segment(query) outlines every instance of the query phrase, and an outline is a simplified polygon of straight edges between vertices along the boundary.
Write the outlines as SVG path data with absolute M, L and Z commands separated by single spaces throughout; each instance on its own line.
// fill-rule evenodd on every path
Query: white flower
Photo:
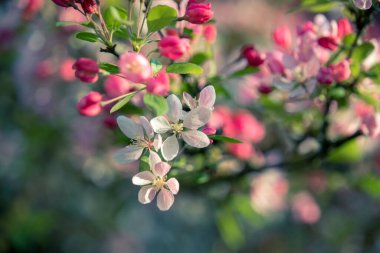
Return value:
M 132 179 L 133 184 L 137 185 L 142 186 L 139 192 L 138 197 L 139 203 L 146 204 L 151 203 L 158 192 L 157 201 L 157 205 L 160 210 L 163 211 L 170 209 L 174 202 L 174 197 L 179 191 L 179 182 L 175 178 L 171 178 L 167 181 L 167 173 L 170 171 L 171 167 L 167 162 L 161 162 L 160 157 L 156 153 L 152 152 L 149 158 L 149 162 L 151 171 L 144 171 L 139 173 L 135 175 Z
M 128 118 L 120 115 L 117 119 L 117 123 L 124 134 L 132 140 L 132 144 L 116 152 L 113 159 L 119 163 L 130 163 L 139 159 L 143 153 L 144 149 L 151 150 L 153 147 L 157 152 L 161 147 L 162 143 L 162 139 L 161 135 L 155 135 L 153 129 L 148 120 L 144 116 L 140 117 L 140 124 L 135 123 L 135 122 Z
M 166 118 L 162 116 L 157 117 L 151 120 L 151 124 L 155 132 L 159 134 L 170 133 L 171 135 L 163 142 L 161 150 L 163 156 L 165 160 L 169 161 L 173 159 L 178 155 L 179 145 L 177 138 L 181 138 L 189 145 L 198 148 L 202 148 L 207 147 L 210 143 L 210 141 L 206 134 L 197 130 L 207 123 L 211 116 L 211 109 L 204 107 L 198 107 L 185 114 L 182 121 L 182 105 L 178 97 L 174 95 L 170 95 L 167 99 L 169 110 Z
M 363 10 L 367 10 L 367 9 L 371 8 L 372 4 L 372 0 L 354 0 L 354 5 L 358 8 Z
M 185 92 L 183 94 L 183 98 L 187 106 L 192 110 L 198 107 L 204 107 L 213 110 L 213 107 L 215 103 L 216 97 L 216 95 L 215 90 L 213 86 L 208 86 L 204 88 L 203 88 L 199 95 L 199 99 L 198 100 L 194 98 L 189 94 Z

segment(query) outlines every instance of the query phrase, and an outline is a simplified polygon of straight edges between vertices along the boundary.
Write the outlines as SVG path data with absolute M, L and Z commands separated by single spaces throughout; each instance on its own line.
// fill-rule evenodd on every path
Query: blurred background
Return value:
M 55 21 L 74 21 L 79 18 L 69 10 L 60 9 L 48 0 L 2 0 L 0 9 L 0 252 L 77 252 L 148 253 L 159 252 L 176 253 L 237 252 L 280 253 L 284 252 L 333 253 L 380 252 L 380 182 L 376 147 L 370 157 L 362 156 L 362 146 L 350 149 L 350 164 L 338 165 L 327 173 L 323 170 L 283 174 L 273 171 L 255 179 L 257 184 L 275 185 L 275 189 L 265 189 L 267 200 L 255 199 L 255 193 L 239 192 L 227 199 L 223 194 L 226 186 L 222 184 L 208 187 L 184 186 L 170 211 L 162 213 L 154 205 L 144 206 L 137 202 L 138 187 L 132 186 L 130 178 L 138 170 L 136 165 L 121 167 L 112 162 L 110 153 L 123 145 L 119 142 L 120 133 L 107 118 L 85 118 L 78 115 L 76 105 L 78 99 L 92 88 L 75 80 L 71 67 L 75 58 L 87 55 L 103 57 L 96 46 L 77 41 L 73 35 L 78 29 L 74 26 L 56 28 Z M 228 61 L 235 58 L 244 43 L 254 43 L 263 49 L 272 47 L 271 34 L 274 28 L 285 23 L 291 27 L 315 15 L 302 12 L 287 15 L 287 10 L 295 6 L 295 1 L 277 0 L 218 0 L 213 2 L 219 35 L 216 49 L 219 61 Z M 127 1 L 109 0 L 104 3 L 123 5 Z M 286 188 L 292 199 L 282 196 Z M 252 202 L 262 207 L 253 209 Z M 272 213 L 278 207 L 281 211 Z M 331 12 L 330 16 L 340 15 Z

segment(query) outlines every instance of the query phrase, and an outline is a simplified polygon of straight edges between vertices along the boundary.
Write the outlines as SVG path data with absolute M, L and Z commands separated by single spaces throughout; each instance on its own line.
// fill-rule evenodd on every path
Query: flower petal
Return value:
M 161 160 L 161 159 L 157 153 L 153 151 L 150 151 L 149 160 L 149 165 L 151 170 L 153 170 L 156 164 L 162 161 Z
M 356 7 L 363 10 L 367 10 L 367 9 L 371 8 L 372 4 L 372 0 L 354 0 L 354 3 Z
M 157 197 L 157 204 L 158 208 L 162 211 L 166 211 L 170 209 L 174 202 L 174 196 L 170 191 L 163 188 L 159 193 Z
M 166 161 L 170 161 L 173 159 L 178 155 L 179 147 L 178 141 L 175 135 L 171 135 L 173 136 L 168 137 L 163 143 L 161 150 L 161 152 L 163 156 Z
M 155 176 L 152 172 L 148 171 L 144 171 L 135 175 L 132 179 L 132 183 L 135 185 L 146 185 L 150 184 L 154 181 L 156 177 Z
M 153 144 L 156 151 L 159 151 L 160 147 L 161 149 L 162 143 L 162 138 L 160 134 L 157 134 L 154 139 L 154 143 Z
M 189 145 L 198 148 L 202 148 L 207 147 L 210 143 L 210 141 L 207 135 L 200 131 L 194 130 L 190 130 L 182 133 L 182 137 L 185 142 Z
M 207 86 L 200 92 L 199 99 L 199 106 L 202 106 L 211 109 L 213 109 L 214 103 L 215 105 L 216 95 L 215 90 L 213 86 Z
M 211 110 L 207 108 L 203 107 L 199 107 L 189 112 L 184 119 L 183 123 L 185 127 L 190 129 L 195 130 L 205 125 L 209 120 L 211 116 Z
M 154 136 L 154 131 L 150 123 L 147 119 L 146 117 L 142 116 L 140 118 L 140 122 L 144 130 L 146 135 L 150 138 L 153 138 Z
M 158 162 L 160 163 L 156 163 L 152 171 L 153 171 L 153 174 L 162 178 L 163 177 L 170 171 L 171 167 L 168 163 L 164 162 Z
M 170 178 L 166 183 L 166 184 L 169 189 L 173 194 L 177 194 L 179 191 L 179 184 L 178 180 L 174 178 Z
M 176 123 L 179 121 L 182 111 L 182 106 L 181 102 L 177 96 L 172 94 L 173 95 L 168 96 L 167 99 L 169 110 L 167 114 L 168 117 L 171 122 Z
M 117 118 L 117 122 L 119 127 L 124 134 L 128 137 L 132 139 L 142 138 L 145 136 L 144 135 L 142 127 L 130 119 L 124 116 L 120 116 Z
M 138 198 L 139 202 L 143 204 L 147 204 L 153 201 L 154 198 L 156 194 L 156 190 L 155 190 L 154 186 L 143 186 L 140 190 L 138 194 Z
M 197 102 L 191 95 L 186 92 L 184 92 L 183 95 L 183 100 L 184 100 L 186 104 L 191 110 L 196 108 L 197 104 Z
M 166 118 L 162 116 L 157 116 L 159 117 L 153 118 L 150 122 L 152 127 L 154 131 L 155 132 L 161 134 L 165 133 L 170 130 L 171 130 L 171 126 L 167 119 Z
M 130 145 L 118 151 L 113 155 L 113 159 L 118 163 L 125 164 L 133 162 L 137 160 L 141 157 L 142 154 L 144 149 L 140 147 L 132 145 Z

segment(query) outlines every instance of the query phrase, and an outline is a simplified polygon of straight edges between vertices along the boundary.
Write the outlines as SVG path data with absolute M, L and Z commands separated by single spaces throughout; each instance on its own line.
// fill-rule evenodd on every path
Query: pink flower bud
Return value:
M 189 2 L 186 9 L 185 19 L 189 22 L 195 24 L 202 24 L 208 22 L 213 16 L 213 12 L 211 9 L 211 4 L 209 3 L 201 3 L 205 1 L 189 1 Z
M 341 38 L 345 37 L 347 35 L 352 33 L 353 31 L 352 27 L 348 19 L 346 18 L 342 18 L 338 20 L 338 37 Z
M 331 65 L 331 67 L 335 81 L 340 82 L 341 82 L 345 81 L 349 79 L 351 75 L 351 71 L 349 62 L 346 60 L 344 60 L 339 63 L 334 65 Z
M 127 52 L 122 55 L 121 55 L 119 60 L 118 65 L 122 74 L 123 74 L 125 78 L 135 83 L 146 83 L 152 76 L 152 70 L 149 61 L 142 55 L 137 53 L 131 52 Z
M 292 35 L 290 30 L 288 26 L 284 25 L 279 27 L 274 31 L 272 36 L 275 43 L 280 47 L 286 50 L 288 50 L 291 48 L 292 44 Z
M 94 83 L 98 80 L 98 76 L 99 68 L 96 61 L 88 58 L 79 58 L 74 64 L 72 69 L 76 70 L 75 75 L 77 78 L 83 82 L 90 83 Z
M 114 75 L 113 75 L 108 76 L 108 77 L 104 83 L 104 89 L 108 97 L 114 98 L 122 95 L 126 94 L 131 91 L 132 88 L 130 83 L 125 79 L 121 77 Z
M 268 86 L 270 85 L 265 84 L 261 84 L 258 88 L 258 91 L 262 94 L 270 94 L 272 91 L 272 87 Z
M 212 135 L 216 134 L 216 129 L 214 128 L 208 127 L 206 127 L 201 131 L 207 135 Z
M 97 11 L 97 4 L 95 0 L 81 0 L 81 5 L 84 12 L 88 14 L 91 14 Z
M 205 39 L 209 44 L 213 44 L 216 40 L 217 36 L 217 30 L 215 26 L 216 25 L 209 24 L 204 26 L 203 34 L 205 38 Z
M 169 94 L 170 88 L 170 82 L 169 75 L 164 71 L 160 71 L 157 75 L 156 77 L 152 78 L 149 80 L 146 89 L 147 87 L 147 92 L 160 96 L 166 96 Z
M 161 55 L 169 59 L 173 60 L 177 60 L 181 58 L 189 52 L 190 48 L 190 43 L 188 39 L 182 39 L 177 36 L 166 36 L 158 43 L 159 51 Z
M 334 81 L 334 77 L 333 73 L 332 68 L 328 67 L 321 67 L 318 74 L 317 75 L 317 81 L 322 84 L 329 85 L 331 85 Z
M 264 58 L 263 54 L 259 53 L 252 45 L 248 45 L 242 48 L 242 55 L 247 61 L 250 66 L 256 67 L 262 65 L 264 62 Z
M 318 39 L 318 45 L 322 47 L 330 50 L 333 51 L 338 47 L 339 43 L 337 38 L 330 36 L 325 36 L 327 37 L 322 37 Z
M 101 107 L 100 103 L 102 100 L 102 96 L 100 93 L 92 91 L 87 95 L 85 96 L 78 102 L 77 107 L 78 112 L 82 115 L 91 117 L 99 115 L 102 111 L 102 107 Z
M 53 2 L 57 5 L 63 7 L 69 7 L 71 6 L 73 1 L 71 0 L 52 0 L 52 2 Z

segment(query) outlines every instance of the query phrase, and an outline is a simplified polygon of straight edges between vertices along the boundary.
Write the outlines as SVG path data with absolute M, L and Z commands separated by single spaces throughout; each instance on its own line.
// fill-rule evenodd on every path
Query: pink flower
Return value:
M 372 138 L 376 138 L 380 136 L 380 114 L 374 114 L 363 117 L 362 116 L 361 130 L 363 133 L 363 134 Z
M 60 67 L 59 70 L 60 77 L 65 81 L 71 81 L 75 80 L 75 72 L 72 67 L 75 63 L 75 60 L 71 58 L 67 58 L 62 62 Z
M 274 30 L 273 34 L 272 36 L 275 43 L 280 47 L 286 50 L 288 50 L 291 48 L 292 44 L 292 35 L 290 30 L 288 26 L 284 25 L 283 25 Z
M 75 75 L 77 78 L 83 82 L 90 83 L 94 83 L 98 80 L 98 76 L 99 68 L 96 61 L 88 58 L 79 58 L 74 64 L 72 69 L 76 70 Z
M 322 84 L 329 85 L 331 85 L 334 81 L 334 77 L 333 72 L 331 67 L 321 67 L 317 75 L 317 81 Z
M 309 224 L 313 224 L 317 222 L 320 218 L 321 214 L 319 206 L 317 204 L 313 198 L 309 193 L 305 192 L 300 192 L 293 197 L 292 202 L 292 211 L 295 219 L 303 223 Z
M 113 98 L 126 94 L 132 90 L 131 84 L 125 79 L 115 75 L 112 75 L 108 76 L 104 83 L 104 88 L 106 93 L 109 97 Z
M 240 143 L 238 144 L 228 144 L 228 146 L 227 147 L 229 152 L 237 158 L 243 160 L 248 160 L 252 158 L 254 156 L 255 152 L 255 151 L 251 143 Z
M 350 64 L 349 64 L 348 60 L 344 60 L 337 64 L 331 65 L 332 73 L 336 82 L 342 82 L 347 80 L 350 78 L 351 74 Z
M 73 1 L 71 0 L 51 0 L 57 5 L 63 7 L 69 7 L 71 6 Z
M 306 22 L 300 26 L 297 27 L 297 35 L 299 36 L 303 36 L 304 34 L 309 32 L 314 33 L 315 31 L 315 26 L 313 22 L 309 21 Z
M 216 25 L 209 24 L 204 26 L 203 34 L 205 38 L 205 39 L 209 44 L 213 44 L 216 40 L 217 36 L 217 30 L 215 26 Z
M 169 94 L 170 88 L 170 82 L 169 75 L 163 70 L 159 72 L 156 77 L 154 77 L 149 80 L 146 88 L 148 93 L 154 94 L 160 96 L 166 96 Z
M 326 49 L 328 49 L 332 51 L 336 50 L 337 46 L 338 48 L 339 43 L 338 39 L 332 36 L 326 36 L 318 39 L 318 45 Z
M 173 60 L 177 60 L 181 58 L 189 52 L 190 48 L 190 43 L 189 39 L 183 38 L 182 39 L 177 36 L 166 36 L 158 43 L 159 51 L 161 55 L 169 59 Z
M 269 53 L 267 56 L 266 63 L 268 67 L 272 74 L 284 75 L 285 73 L 285 67 L 281 60 L 281 55 L 279 54 L 273 53 Z
M 202 129 L 202 132 L 207 135 L 209 136 L 210 135 L 215 135 L 216 133 L 216 129 L 209 127 L 204 127 L 206 128 Z M 210 144 L 213 144 L 213 140 L 211 138 L 210 140 Z
M 342 18 L 338 20 L 338 37 L 341 38 L 345 37 L 347 35 L 352 33 L 353 31 L 352 27 L 348 19 L 346 18 Z
M 79 113 L 84 116 L 88 116 L 90 117 L 99 115 L 102 111 L 102 108 L 100 104 L 102 100 L 102 96 L 100 93 L 92 91 L 78 102 L 77 107 Z
M 174 202 L 174 197 L 179 191 L 179 182 L 175 178 L 171 178 L 167 181 L 167 175 L 171 168 L 169 164 L 165 162 L 161 162 L 160 158 L 155 152 L 151 152 L 149 157 L 150 171 L 144 171 L 139 173 L 132 178 L 133 184 L 138 185 L 143 187 L 139 190 L 138 198 L 139 202 L 143 204 L 147 204 L 153 201 L 153 200 L 158 192 L 157 200 L 157 204 L 158 208 L 162 211 L 166 211 L 170 209 Z
M 372 4 L 372 0 L 354 0 L 354 3 L 356 7 L 363 10 L 367 10 L 367 9 L 371 8 Z
M 127 79 L 135 83 L 146 83 L 152 76 L 152 70 L 149 61 L 142 55 L 137 53 L 131 52 L 127 52 L 120 56 L 120 58 L 118 64 L 121 72 L 125 77 Z
M 189 2 L 186 9 L 185 19 L 189 22 L 195 24 L 202 24 L 208 22 L 213 16 L 213 12 L 211 9 L 211 4 L 209 3 L 203 3 L 203 1 L 189 1 Z
M 257 67 L 263 64 L 264 62 L 264 55 L 258 52 L 253 45 L 248 45 L 242 48 L 242 55 L 247 61 L 250 66 Z

